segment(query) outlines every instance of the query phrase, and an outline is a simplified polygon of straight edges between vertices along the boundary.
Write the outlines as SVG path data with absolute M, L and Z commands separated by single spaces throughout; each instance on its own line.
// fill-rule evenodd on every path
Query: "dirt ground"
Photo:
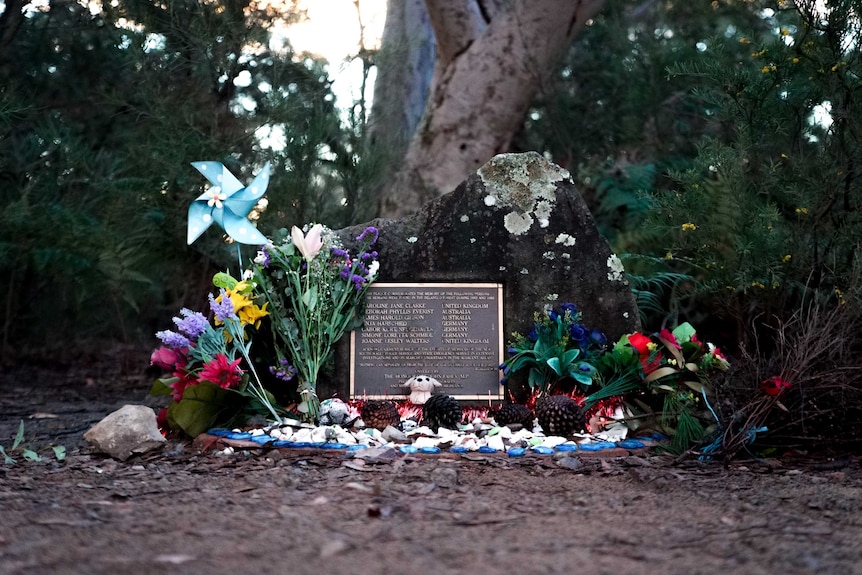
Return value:
M 170 441 L 165 450 L 119 462 L 91 452 L 81 435 L 103 416 L 127 403 L 158 405 L 158 400 L 147 396 L 151 381 L 143 372 L 147 353 L 130 350 L 108 361 L 96 358 L 69 366 L 4 368 L 0 374 L 0 443 L 8 448 L 23 418 L 26 442 L 46 456 L 45 461 L 0 466 L 0 574 L 79 573 L 238 573 L 443 574 L 450 573 L 727 574 L 862 574 L 862 460 L 854 456 L 814 456 L 701 464 L 649 452 L 617 457 L 581 457 L 562 468 L 552 456 L 399 456 L 391 462 L 361 465 L 342 452 L 282 450 L 240 452 L 232 456 L 196 451 L 189 442 Z M 48 458 L 50 444 L 66 446 L 69 455 L 61 463 Z

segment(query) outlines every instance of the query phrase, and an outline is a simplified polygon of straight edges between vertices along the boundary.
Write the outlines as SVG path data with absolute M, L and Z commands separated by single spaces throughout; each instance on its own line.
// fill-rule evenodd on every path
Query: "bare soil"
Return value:
M 757 574 L 862 574 L 862 465 L 856 456 L 799 455 L 767 460 L 734 461 L 728 465 L 682 461 L 651 452 L 609 457 L 585 456 L 563 462 L 548 456 L 400 456 L 390 462 L 361 464 L 344 453 L 319 450 L 255 450 L 226 456 L 214 451 L 200 452 L 189 442 L 171 441 L 164 450 L 120 462 L 92 452 L 81 437 L 90 426 L 125 403 L 160 405 L 147 395 L 152 379 L 143 373 L 147 353 L 127 350 L 122 353 L 62 367 L 17 366 L 0 372 L 0 443 L 8 448 L 22 418 L 27 442 L 47 459 L 0 466 L 0 573 L 182 573 L 401 574 L 492 573 L 689 574 L 734 573 Z M 49 458 L 48 444 L 64 445 L 70 453 L 62 463 Z

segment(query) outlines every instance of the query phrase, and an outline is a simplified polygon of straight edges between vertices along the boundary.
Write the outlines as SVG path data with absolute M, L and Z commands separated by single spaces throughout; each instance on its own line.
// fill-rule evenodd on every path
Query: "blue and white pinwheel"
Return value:
M 265 193 L 269 180 L 270 163 L 266 164 L 249 186 L 245 187 L 222 163 L 213 161 L 201 161 L 191 163 L 213 185 L 190 205 L 188 213 L 188 229 L 187 244 L 191 244 L 206 231 L 213 222 L 217 223 L 229 236 L 239 243 L 255 245 L 264 245 L 269 241 L 246 217 Z

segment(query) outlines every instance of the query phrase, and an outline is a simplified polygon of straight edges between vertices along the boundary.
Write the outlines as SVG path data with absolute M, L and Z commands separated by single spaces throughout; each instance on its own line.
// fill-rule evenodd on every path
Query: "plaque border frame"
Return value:
M 498 367 L 504 360 L 504 328 L 503 319 L 504 313 L 503 284 L 496 282 L 374 282 L 367 289 L 371 290 L 377 288 L 444 288 L 450 287 L 459 288 L 493 288 L 497 290 L 497 313 L 499 329 L 498 338 L 499 357 L 497 363 Z M 356 337 L 359 330 L 354 328 L 350 333 L 349 374 L 349 396 L 351 400 L 361 399 L 390 400 L 398 401 L 407 399 L 409 393 L 405 388 L 405 394 L 401 396 L 382 394 L 365 394 L 358 396 L 355 392 Z M 488 395 L 466 394 L 449 394 L 456 399 L 460 401 L 489 401 L 489 407 L 492 401 L 502 401 L 505 396 L 505 387 L 502 382 L 503 374 L 498 370 L 498 378 L 497 394 L 495 395 L 489 390 Z

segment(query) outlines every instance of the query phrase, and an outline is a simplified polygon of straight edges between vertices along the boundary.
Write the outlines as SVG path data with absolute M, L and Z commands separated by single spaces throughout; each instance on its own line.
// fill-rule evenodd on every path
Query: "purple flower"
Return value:
M 217 301 L 212 294 L 208 295 L 211 309 L 217 319 L 223 322 L 227 319 L 236 319 L 237 317 L 232 302 L 223 287 L 220 291 L 220 296 L 221 302 Z
M 527 337 L 529 340 L 534 342 L 538 340 L 539 336 L 538 330 L 534 326 L 527 335 Z
M 273 366 L 269 367 L 270 374 L 283 381 L 289 381 L 296 375 L 297 371 L 295 367 L 288 364 L 287 360 L 281 360 L 282 367 L 275 367 Z
M 379 232 L 377 228 L 369 226 L 359 235 L 356 239 L 360 241 L 366 238 L 366 236 L 373 234 L 373 238 L 367 243 L 370 245 L 374 244 L 378 240 Z
M 366 281 L 364 277 L 358 275 L 354 275 L 351 279 L 353 281 L 355 289 L 358 291 L 362 290 Z
M 191 340 L 195 340 L 209 328 L 209 324 L 205 316 L 199 312 L 195 312 L 186 308 L 180 310 L 181 317 L 174 317 L 173 320 L 180 332 L 184 334 Z
M 346 250 L 339 248 L 332 247 L 331 250 L 332 255 L 343 258 L 349 260 L 349 254 Z
M 268 268 L 270 264 L 271 259 L 268 250 L 268 246 L 263 246 L 254 259 L 254 263 L 260 265 L 264 268 Z
M 345 265 L 342 269 L 339 276 L 345 279 L 349 279 L 351 275 L 351 270 L 349 266 Z
M 163 344 L 173 349 L 179 349 L 189 347 L 190 343 L 189 339 L 183 335 L 169 330 L 164 330 L 156 333 L 156 337 L 161 340 Z

